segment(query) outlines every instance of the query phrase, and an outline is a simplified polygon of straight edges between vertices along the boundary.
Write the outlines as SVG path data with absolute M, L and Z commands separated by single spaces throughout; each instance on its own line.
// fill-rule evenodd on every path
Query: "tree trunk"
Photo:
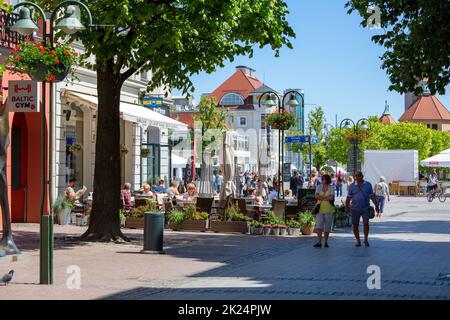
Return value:
M 119 76 L 113 73 L 112 62 L 110 60 L 106 70 L 97 70 L 98 103 L 97 122 L 97 133 L 95 151 L 95 163 L 93 203 L 88 230 L 81 237 L 82 240 L 98 241 L 108 241 L 121 239 L 128 240 L 122 233 L 120 229 L 120 220 L 119 213 L 121 182 L 120 130 L 120 95 L 122 83 Z

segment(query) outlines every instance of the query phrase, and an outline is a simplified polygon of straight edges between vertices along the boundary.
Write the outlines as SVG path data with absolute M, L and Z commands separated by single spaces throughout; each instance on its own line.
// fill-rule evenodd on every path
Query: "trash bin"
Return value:
M 156 253 L 163 254 L 163 241 L 164 221 L 165 217 L 164 213 L 160 212 L 146 212 L 144 218 L 144 249 L 140 252 L 145 253 Z

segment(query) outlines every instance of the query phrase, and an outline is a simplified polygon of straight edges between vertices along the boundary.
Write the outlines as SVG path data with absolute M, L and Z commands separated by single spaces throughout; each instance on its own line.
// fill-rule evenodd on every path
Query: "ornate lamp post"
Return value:
M 298 107 L 299 105 L 304 108 L 304 101 L 303 94 L 296 90 L 287 91 L 281 98 L 275 91 L 267 91 L 261 94 L 259 101 L 259 108 L 262 105 L 269 107 L 277 106 L 280 114 L 285 111 L 285 105 L 289 108 L 288 111 L 292 108 Z M 279 129 L 278 142 L 278 183 L 280 184 L 280 188 L 278 188 L 278 198 L 284 199 L 284 182 L 282 178 L 282 170 L 284 162 L 284 129 Z M 302 101 L 301 105 L 297 99 L 297 96 L 300 96 Z M 262 103 L 261 101 L 264 96 L 268 96 L 266 98 Z M 286 97 L 290 96 L 289 99 L 285 104 Z M 275 102 L 274 97 L 277 101 Z M 280 190 L 281 192 L 281 198 L 280 195 Z
M 41 130 L 42 140 L 42 153 L 41 157 L 42 165 L 42 196 L 40 210 L 41 223 L 40 224 L 40 284 L 53 284 L 53 223 L 52 200 L 52 133 L 53 126 L 52 122 L 53 106 L 52 100 L 53 90 L 53 82 L 49 81 L 49 95 L 50 99 L 49 104 L 49 146 L 48 169 L 46 162 L 46 155 L 47 151 L 46 144 L 46 90 L 47 81 L 42 81 L 42 126 Z M 92 16 L 90 11 L 86 5 L 76 0 L 66 0 L 57 5 L 52 12 L 49 19 L 50 30 L 47 33 L 47 18 L 42 8 L 36 4 L 31 2 L 23 2 L 14 6 L 14 10 L 21 7 L 19 14 L 19 19 L 10 29 L 24 35 L 29 35 L 40 29 L 31 18 L 29 6 L 35 8 L 43 20 L 43 41 L 44 47 L 48 42 L 53 48 L 54 36 L 54 29 L 58 29 L 67 34 L 72 34 L 78 31 L 87 29 L 79 20 L 77 16 L 77 6 L 81 7 L 88 14 L 89 30 L 92 24 Z M 64 17 L 56 21 L 56 25 L 54 26 L 56 15 L 62 7 L 66 7 Z M 49 200 L 50 211 L 50 215 L 44 215 L 45 199 Z M 47 198 L 46 191 L 47 185 L 49 193 Z
M 365 118 L 363 118 L 359 119 L 356 123 L 350 119 L 346 118 L 346 119 L 342 120 L 340 124 L 340 128 L 342 129 L 344 128 L 348 128 L 352 130 L 355 135 L 359 134 L 361 132 L 365 132 L 369 128 L 368 123 L 369 125 L 369 120 Z M 358 146 L 360 142 L 358 139 L 354 139 L 356 140 L 352 140 L 353 150 L 353 162 L 354 168 L 353 166 L 354 172 L 355 174 L 358 170 L 359 172 L 358 163 Z

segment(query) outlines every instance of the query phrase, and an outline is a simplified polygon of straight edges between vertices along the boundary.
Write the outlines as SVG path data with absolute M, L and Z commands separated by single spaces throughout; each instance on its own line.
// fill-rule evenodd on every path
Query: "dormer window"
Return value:
M 223 96 L 219 104 L 223 106 L 229 106 L 240 105 L 244 105 L 244 101 L 242 97 L 239 95 L 235 93 L 228 93 Z

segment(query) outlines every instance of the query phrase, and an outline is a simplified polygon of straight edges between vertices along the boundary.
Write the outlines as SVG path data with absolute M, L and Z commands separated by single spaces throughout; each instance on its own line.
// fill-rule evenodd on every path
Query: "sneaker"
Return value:
M 328 243 L 325 243 L 324 247 L 328 248 L 329 247 Z
M 316 243 L 313 247 L 319 248 L 323 246 L 322 245 L 321 243 Z

